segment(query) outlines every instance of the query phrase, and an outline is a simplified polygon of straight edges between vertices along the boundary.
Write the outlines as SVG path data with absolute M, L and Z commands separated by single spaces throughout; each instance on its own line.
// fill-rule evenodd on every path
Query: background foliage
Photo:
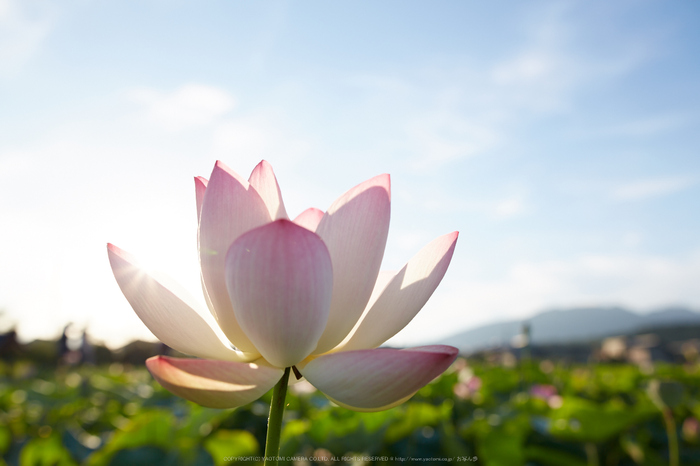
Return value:
M 394 464 L 391 458 L 449 458 L 454 463 L 491 465 L 663 465 L 669 462 L 669 438 L 676 434 L 681 465 L 700 464 L 700 442 L 698 422 L 700 415 L 700 364 L 659 364 L 644 369 L 624 363 L 566 365 L 562 363 L 524 359 L 520 362 L 500 357 L 458 360 L 449 371 L 418 392 L 408 403 L 380 413 L 357 413 L 331 405 L 324 396 L 303 382 L 290 389 L 282 436 L 281 456 L 307 457 L 288 462 L 298 464 Z M 263 454 L 269 396 L 236 410 L 209 410 L 171 395 L 155 382 L 142 365 L 119 364 L 47 367 L 21 360 L 10 363 L 0 361 L 0 465 L 193 465 L 256 464 L 242 458 Z

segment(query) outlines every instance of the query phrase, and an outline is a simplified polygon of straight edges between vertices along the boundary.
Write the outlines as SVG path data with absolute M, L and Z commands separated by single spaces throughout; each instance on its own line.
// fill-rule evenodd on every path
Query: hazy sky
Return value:
M 432 238 L 459 229 L 460 236 L 450 270 L 430 302 L 392 344 L 421 343 L 490 321 L 527 316 L 548 307 L 619 304 L 643 311 L 672 303 L 700 307 L 700 2 L 646 1 L 264 1 L 67 0 L 63 1 L 0 0 L 0 308 L 4 327 L 16 323 L 23 339 L 55 337 L 68 320 L 87 327 L 94 337 L 114 345 L 150 335 L 121 294 L 108 266 L 106 243 L 111 242 L 170 274 L 199 297 L 193 175 L 208 176 L 218 158 L 245 177 L 262 158 L 272 162 L 292 217 L 311 205 L 325 210 L 343 191 L 383 171 L 392 174 L 392 221 L 384 268 L 397 269 Z

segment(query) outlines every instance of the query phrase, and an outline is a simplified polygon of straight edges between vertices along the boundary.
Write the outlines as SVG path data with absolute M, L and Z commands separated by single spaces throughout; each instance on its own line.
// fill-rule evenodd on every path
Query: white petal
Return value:
M 272 220 L 281 219 L 288 219 L 288 218 L 278 183 L 271 166 L 267 161 L 262 160 L 255 168 L 249 178 L 249 182 L 260 195 L 267 207 Z
M 380 175 L 365 182 L 348 191 L 333 203 L 320 222 L 316 231 L 326 244 L 330 253 L 333 265 L 334 281 L 333 295 L 328 324 L 315 352 L 319 354 L 326 352 L 342 341 L 352 329 L 360 317 L 370 297 L 378 275 L 387 239 L 390 215 L 390 175 Z
M 300 214 L 294 219 L 294 223 L 295 223 L 308 229 L 311 231 L 315 231 L 324 215 L 322 211 L 316 208 L 311 207 L 307 209 Z
M 400 350 L 383 348 L 334 353 L 320 356 L 298 368 L 309 382 L 337 403 L 354 410 L 363 411 L 379 411 L 395 406 L 406 400 L 422 387 L 446 370 L 455 359 L 458 353 L 457 348 L 439 345 Z
M 166 287 L 167 278 L 161 277 L 156 278 L 142 269 L 131 255 L 113 245 L 108 244 L 108 253 L 111 266 L 118 285 L 138 316 L 158 339 L 175 350 L 198 357 L 235 361 L 249 361 L 258 358 L 260 353 L 246 354 L 235 351 L 225 342 L 220 337 L 205 318 L 206 314 L 195 310 L 198 306 L 194 302 L 185 292 L 169 283 Z
M 197 231 L 198 237 L 198 245 L 199 243 L 199 223 L 201 215 L 201 211 L 204 195 L 208 181 L 207 179 L 200 176 L 196 176 L 195 181 L 196 207 L 198 227 Z M 216 312 L 210 299 L 200 270 L 200 278 L 202 290 L 208 308 L 211 314 L 216 318 Z
M 249 184 L 221 162 L 217 162 L 207 185 L 202 204 L 199 233 L 199 249 L 202 277 L 218 323 L 230 341 L 241 351 L 256 352 L 255 348 L 238 324 L 226 289 L 225 276 L 225 257 L 228 249 L 235 239 L 247 231 L 269 222 L 270 218 L 267 207 L 255 189 L 250 189 Z
M 376 348 L 404 328 L 423 307 L 441 281 L 450 263 L 458 235 L 457 231 L 438 238 L 427 245 L 406 264 L 386 286 L 355 329 L 353 334 L 336 349 L 342 351 L 361 349 Z
M 195 179 L 196 208 L 198 225 L 200 220 L 201 215 L 201 211 L 204 195 L 208 181 L 207 179 L 200 176 L 196 176 Z
M 326 325 L 333 286 L 333 272 L 329 253 L 323 241 L 314 233 L 287 220 L 277 220 L 244 234 L 233 243 L 226 257 L 226 279 L 230 296 L 239 324 L 266 360 L 276 367 L 289 367 L 303 360 L 315 349 L 319 338 Z
M 206 407 L 217 408 L 233 408 L 247 404 L 259 398 L 275 385 L 283 374 L 282 370 L 270 367 L 261 360 L 250 363 L 233 362 L 202 359 L 188 359 L 157 356 L 146 360 L 147 368 L 160 384 L 165 388 L 176 395 Z

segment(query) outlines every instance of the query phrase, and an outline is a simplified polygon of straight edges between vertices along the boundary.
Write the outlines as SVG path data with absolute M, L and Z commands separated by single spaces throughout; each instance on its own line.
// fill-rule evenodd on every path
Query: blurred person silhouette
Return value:
M 96 365 L 96 358 L 94 345 L 89 341 L 88 333 L 86 327 L 82 333 L 80 350 L 81 356 L 81 361 L 83 364 Z

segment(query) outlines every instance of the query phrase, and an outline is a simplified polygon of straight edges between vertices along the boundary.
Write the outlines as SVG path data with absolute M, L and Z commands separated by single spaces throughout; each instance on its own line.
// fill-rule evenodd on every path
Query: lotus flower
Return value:
M 139 317 L 159 340 L 176 350 L 197 358 L 151 357 L 145 364 L 160 385 L 179 396 L 208 407 L 229 408 L 244 405 L 263 395 L 280 380 L 286 368 L 292 367 L 298 378 L 302 376 L 337 404 L 358 411 L 377 411 L 399 405 L 452 364 L 458 350 L 448 346 L 426 346 L 400 350 L 377 348 L 408 324 L 423 306 L 443 278 L 452 256 L 458 235 L 456 231 L 430 242 L 397 273 L 379 272 L 388 233 L 390 210 L 390 176 L 380 175 L 358 185 L 339 197 L 325 213 L 311 207 L 290 222 L 272 168 L 265 160 L 256 166 L 247 182 L 219 161 L 209 179 L 195 178 L 199 252 L 203 293 L 210 312 L 169 280 L 146 270 L 129 254 L 109 243 L 109 260 L 119 287 Z

